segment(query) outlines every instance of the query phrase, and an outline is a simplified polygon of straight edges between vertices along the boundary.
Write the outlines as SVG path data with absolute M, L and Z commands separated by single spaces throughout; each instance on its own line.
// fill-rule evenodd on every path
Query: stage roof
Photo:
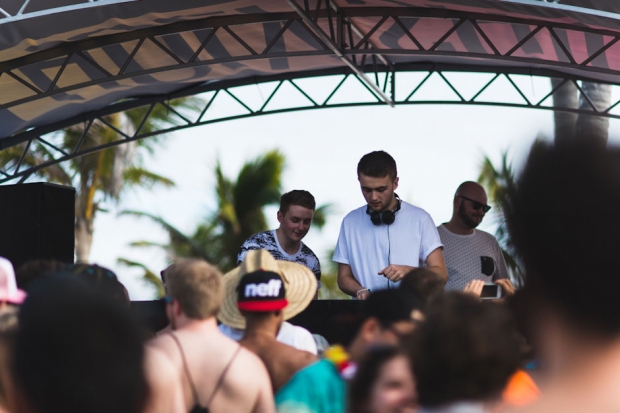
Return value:
M 354 75 L 379 99 L 388 104 L 395 103 L 389 85 L 374 74 L 415 70 L 500 72 L 620 84 L 620 2 L 612 0 L 578 0 L 555 2 L 531 0 L 202 0 L 90 0 L 8 0 L 0 3 L 0 150 L 79 122 L 86 122 L 107 109 L 137 107 L 155 99 L 166 99 L 276 79 L 294 79 L 334 74 Z

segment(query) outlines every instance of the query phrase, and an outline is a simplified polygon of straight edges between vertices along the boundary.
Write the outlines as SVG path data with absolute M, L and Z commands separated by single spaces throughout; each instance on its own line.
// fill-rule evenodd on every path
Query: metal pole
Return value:
M 332 52 L 344 63 L 376 94 L 384 100 L 390 107 L 394 107 L 395 105 L 392 99 L 386 94 L 356 65 L 346 56 L 344 54 L 326 33 L 312 21 L 312 20 L 294 0 L 287 0 L 287 2 L 297 13 L 302 19 L 315 33 Z

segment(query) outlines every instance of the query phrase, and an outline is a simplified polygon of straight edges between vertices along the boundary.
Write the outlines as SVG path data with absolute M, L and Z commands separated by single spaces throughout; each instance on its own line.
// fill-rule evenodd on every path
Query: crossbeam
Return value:
M 123 102 L 42 128 L 27 131 L 10 138 L 16 140 L 1 148 L 0 159 L 11 159 L 0 164 L 0 183 L 25 182 L 43 169 L 69 160 L 133 141 L 190 128 L 226 121 L 304 110 L 380 105 L 385 105 L 368 86 L 348 67 L 338 73 L 322 72 L 306 73 L 302 75 L 284 74 L 257 79 L 255 84 L 249 85 L 232 81 L 218 85 L 203 85 L 185 90 L 175 95 L 153 96 Z M 393 84 L 394 105 L 446 105 L 494 106 L 559 111 L 620 119 L 620 93 L 613 94 L 617 98 L 606 108 L 597 108 L 595 104 L 575 109 L 554 106 L 553 97 L 568 83 L 575 85 L 581 99 L 592 102 L 581 85 L 586 80 L 554 73 L 513 73 L 510 68 L 488 68 L 482 73 L 464 72 L 462 68 L 434 66 L 420 66 L 416 68 L 409 66 L 388 68 L 370 65 L 364 68 L 368 73 L 374 67 L 381 69 L 373 73 L 379 80 Z M 119 129 L 108 120 L 113 114 L 141 109 L 142 120 L 131 133 Z M 172 99 L 194 95 L 201 98 L 201 106 L 195 113 L 173 108 L 168 102 Z M 147 132 L 143 127 L 159 104 L 170 112 L 170 120 Z M 107 130 L 118 137 L 114 140 L 97 145 L 97 136 Z M 63 130 L 79 131 L 80 139 L 66 140 Z M 555 88 L 551 87 L 550 78 L 563 79 Z M 434 100 L 432 93 L 442 88 L 445 92 Z M 9 157 L 2 157 L 3 153 L 13 154 Z M 284 108 L 280 102 L 287 102 Z

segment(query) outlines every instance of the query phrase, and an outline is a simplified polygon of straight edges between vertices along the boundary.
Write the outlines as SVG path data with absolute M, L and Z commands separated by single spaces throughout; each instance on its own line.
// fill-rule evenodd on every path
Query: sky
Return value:
M 400 180 L 397 192 L 401 198 L 427 210 L 438 225 L 451 219 L 453 193 L 460 183 L 467 180 L 477 180 L 483 157 L 488 155 L 497 166 L 505 150 L 518 170 L 536 136 L 553 136 L 553 115 L 552 111 L 485 106 L 443 105 L 405 105 L 394 108 L 379 106 L 301 111 L 216 123 L 169 134 L 152 157 L 144 158 L 146 168 L 172 179 L 177 184 L 173 189 L 137 189 L 126 193 L 121 203 L 104 205 L 108 212 L 100 212 L 96 219 L 91 261 L 113 269 L 128 289 L 132 300 L 150 300 L 155 292 L 141 280 L 142 271 L 117 264 L 117 258 L 122 257 L 141 262 L 157 273 L 167 265 L 165 253 L 157 248 L 141 249 L 128 246 L 132 241 L 145 240 L 166 243 L 167 234 L 150 220 L 118 215 L 121 210 L 139 210 L 160 216 L 189 235 L 216 207 L 214 167 L 219 158 L 225 175 L 234 179 L 244 163 L 274 148 L 285 154 L 286 166 L 283 176 L 283 190 L 304 189 L 311 192 L 319 204 L 332 204 L 332 211 L 323 230 L 312 228 L 304 241 L 319 257 L 324 267 L 331 258 L 326 253 L 336 245 L 341 220 L 346 214 L 364 203 L 356 175 L 356 166 L 361 156 L 374 150 L 385 150 L 396 159 Z M 493 209 L 478 228 L 491 232 L 495 230 Z M 265 209 L 270 227 L 277 228 L 277 206 Z M 530 79 L 532 94 L 545 94 L 545 84 Z M 437 90 L 441 85 L 431 83 L 428 97 L 447 96 L 448 91 Z M 510 89 L 497 88 L 493 97 L 510 101 Z M 258 104 L 270 92 L 254 85 Z M 223 101 L 217 110 L 235 110 L 234 102 Z M 315 80 L 317 93 L 328 91 L 324 80 Z M 295 96 L 284 95 L 281 105 L 295 105 Z M 618 137 L 619 124 L 612 121 L 609 135 Z M 344 98 L 356 99 L 359 90 L 345 90 Z M 471 82 L 471 77 L 460 79 L 466 84 Z

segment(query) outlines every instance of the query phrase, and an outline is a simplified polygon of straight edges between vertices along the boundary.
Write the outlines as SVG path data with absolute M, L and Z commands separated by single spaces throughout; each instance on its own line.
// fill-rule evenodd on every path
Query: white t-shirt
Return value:
M 444 246 L 444 255 L 448 271 L 448 280 L 445 287 L 446 291 L 462 291 L 471 280 L 482 280 L 488 282 L 509 278 L 504 258 L 500 247 L 495 237 L 487 232 L 474 229 L 473 233 L 469 235 L 460 235 L 452 233 L 443 224 L 438 227 L 438 231 Z M 486 257 L 488 264 L 483 264 L 481 257 Z M 483 265 L 487 266 L 484 270 L 487 274 L 483 273 Z
M 313 335 L 306 329 L 302 327 L 294 325 L 285 321 L 283 322 L 276 338 L 280 342 L 289 345 L 297 349 L 307 351 L 313 354 L 317 355 L 317 347 Z M 221 323 L 218 327 L 221 333 L 238 342 L 243 336 L 245 330 L 239 329 Z
M 374 225 L 366 211 L 366 205 L 350 212 L 343 220 L 337 245 L 333 257 L 334 262 L 350 265 L 354 277 L 363 287 L 378 290 L 397 287 L 401 282 L 393 282 L 377 273 L 391 264 L 419 267 L 423 266 L 429 254 L 438 248 L 443 246 L 434 223 L 429 214 L 422 209 L 402 201 L 394 223 L 390 225 Z

